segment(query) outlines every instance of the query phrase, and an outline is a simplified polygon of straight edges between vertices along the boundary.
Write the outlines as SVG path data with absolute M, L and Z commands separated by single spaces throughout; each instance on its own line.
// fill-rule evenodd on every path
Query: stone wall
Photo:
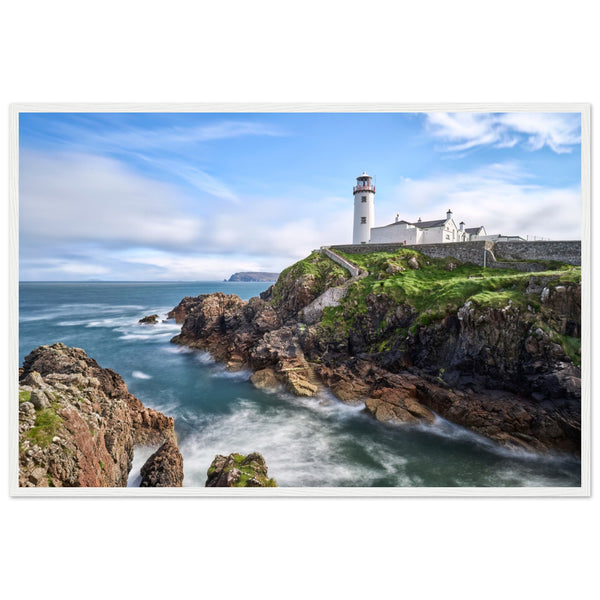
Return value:
M 445 258 L 452 257 L 461 262 L 470 263 L 483 266 L 485 253 L 486 266 L 493 268 L 509 268 L 527 271 L 539 270 L 539 266 L 526 261 L 545 260 L 555 260 L 578 266 L 581 265 L 581 241 L 556 241 L 508 242 L 472 241 L 472 242 L 406 245 L 396 243 L 378 244 L 343 245 L 331 246 L 331 250 L 344 252 L 350 254 L 361 254 L 375 252 L 395 252 L 402 248 L 410 248 L 432 258 Z M 517 262 L 503 262 L 506 261 L 521 261 L 521 265 Z
M 494 252 L 497 260 L 516 260 L 520 261 L 535 260 L 554 260 L 580 266 L 581 264 L 581 241 L 537 241 L 523 242 L 508 241 L 495 243 Z
M 477 242 L 447 243 L 410 245 L 396 244 L 398 243 L 380 244 L 342 245 L 330 247 L 335 251 L 341 251 L 350 254 L 361 254 L 375 252 L 395 252 L 402 248 L 407 248 L 416 250 L 421 253 L 432 258 L 441 258 L 452 257 L 461 262 L 466 262 L 479 265 L 483 265 L 484 250 L 492 250 L 494 245 L 493 242 L 485 241 L 475 241 Z

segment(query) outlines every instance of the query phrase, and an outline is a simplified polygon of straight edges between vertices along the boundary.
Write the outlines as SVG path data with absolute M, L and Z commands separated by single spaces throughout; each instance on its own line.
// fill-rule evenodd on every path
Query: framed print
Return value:
M 11 494 L 15 496 L 92 495 L 124 496 L 587 496 L 590 492 L 590 106 L 586 104 L 499 105 L 125 104 L 23 104 L 11 106 L 11 381 Z

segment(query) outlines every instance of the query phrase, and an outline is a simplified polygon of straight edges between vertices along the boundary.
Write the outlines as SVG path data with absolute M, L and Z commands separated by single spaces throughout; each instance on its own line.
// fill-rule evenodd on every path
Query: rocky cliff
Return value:
M 239 272 L 232 274 L 228 281 L 231 282 L 273 282 L 277 280 L 279 273 L 265 272 Z
M 19 394 L 19 485 L 26 487 L 125 487 L 132 464 L 134 446 L 167 446 L 170 455 L 161 454 L 161 469 L 156 466 L 156 456 L 153 461 L 155 474 L 168 466 L 176 474 L 166 478 L 158 475 L 146 479 L 146 485 L 165 485 L 165 480 L 179 486 L 183 478 L 181 455 L 176 444 L 173 419 L 144 405 L 128 391 L 124 380 L 112 370 L 102 368 L 82 350 L 58 343 L 50 346 L 41 346 L 27 356 L 20 371 Z
M 207 350 L 231 369 L 250 368 L 255 372 L 251 379 L 258 387 L 284 386 L 297 395 L 315 395 L 320 385 L 327 385 L 341 401 L 362 403 L 376 419 L 394 423 L 432 422 L 439 415 L 507 445 L 539 450 L 580 451 L 580 373 L 581 297 L 580 268 L 558 264 L 552 270 L 531 274 L 509 269 L 489 271 L 451 258 L 439 260 L 428 258 L 414 251 L 401 249 L 394 253 L 370 253 L 347 257 L 369 275 L 360 279 L 350 279 L 348 272 L 318 252 L 284 271 L 270 290 L 247 302 L 231 295 L 213 294 L 184 299 L 172 312 L 183 325 L 173 342 Z M 305 319 L 305 308 L 319 306 L 318 314 Z
M 246 456 L 239 454 L 231 454 L 226 457 L 218 454 L 213 461 L 207 472 L 207 480 L 204 487 L 277 487 L 275 480 L 268 477 L 268 472 L 265 460 L 261 454 L 254 452 Z

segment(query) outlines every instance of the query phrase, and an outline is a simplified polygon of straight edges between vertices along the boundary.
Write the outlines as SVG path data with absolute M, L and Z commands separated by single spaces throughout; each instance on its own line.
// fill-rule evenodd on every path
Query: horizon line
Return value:
M 230 281 L 227 279 L 197 279 L 193 280 L 19 280 L 18 283 L 80 283 L 158 283 L 268 283 L 277 280 L 261 281 Z

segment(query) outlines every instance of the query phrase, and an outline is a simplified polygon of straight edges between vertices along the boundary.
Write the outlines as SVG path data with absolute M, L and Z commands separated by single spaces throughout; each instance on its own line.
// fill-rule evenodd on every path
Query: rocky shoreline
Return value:
M 132 467 L 134 447 L 147 446 L 158 449 L 144 466 L 143 487 L 182 486 L 183 477 L 183 461 L 177 445 L 173 419 L 144 405 L 128 391 L 124 380 L 116 372 L 101 367 L 81 349 L 68 347 L 61 343 L 36 348 L 25 359 L 19 374 L 19 487 L 125 487 Z
M 413 305 L 385 292 L 386 278 L 396 285 L 406 271 L 430 268 L 431 263 L 412 253 L 392 258 L 363 281 L 353 282 L 345 270 L 319 253 L 283 271 L 277 283 L 259 297 L 245 301 L 236 296 L 217 293 L 185 298 L 168 315 L 182 325 L 181 332 L 171 342 L 207 351 L 231 370 L 252 369 L 252 382 L 258 387 L 282 387 L 299 396 L 315 396 L 321 386 L 327 386 L 341 402 L 364 404 L 365 410 L 379 421 L 393 423 L 433 422 L 436 414 L 509 447 L 538 451 L 580 452 L 581 415 L 580 400 L 580 370 L 558 341 L 580 335 L 581 285 L 575 281 L 562 285 L 561 275 L 524 275 L 515 283 L 510 277 L 509 300 L 499 292 L 487 303 L 468 300 L 446 308 L 445 314 L 418 313 Z M 449 271 L 462 270 L 454 260 L 444 267 Z M 318 313 L 306 319 L 307 308 L 318 306 Z M 343 288 L 342 293 L 331 294 L 331 290 Z M 514 291 L 517 284 L 523 286 L 521 291 Z

